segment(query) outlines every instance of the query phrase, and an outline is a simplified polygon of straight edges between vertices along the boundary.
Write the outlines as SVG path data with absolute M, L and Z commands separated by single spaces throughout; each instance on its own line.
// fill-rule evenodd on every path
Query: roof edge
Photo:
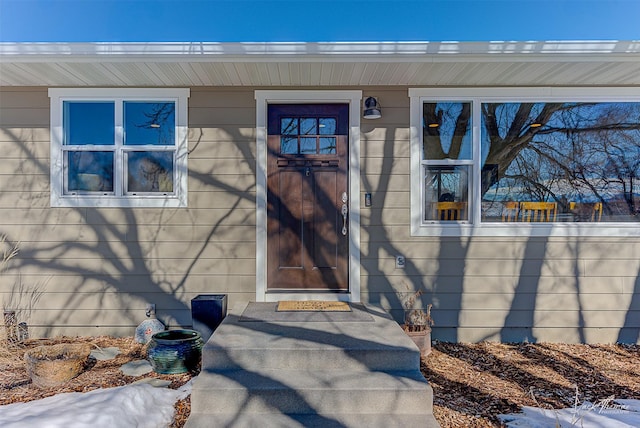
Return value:
M 485 60 L 489 58 L 513 60 L 517 57 L 555 57 L 562 56 L 565 61 L 573 56 L 582 60 L 595 57 L 617 57 L 630 59 L 640 55 L 640 40 L 622 41 L 577 40 L 573 41 L 534 41 L 438 42 L 257 42 L 220 43 L 216 42 L 151 42 L 147 43 L 131 42 L 60 43 L 0 42 L 0 60 L 14 62 L 87 60 L 112 58 L 122 60 L 128 59 L 209 61 L 216 59 L 243 60 L 281 60 L 285 57 L 294 57 L 304 61 L 316 58 L 324 60 L 348 57 L 349 62 L 357 58 L 368 59 L 375 57 L 379 60 L 385 58 L 395 61 L 423 59 L 430 60 L 478 56 Z

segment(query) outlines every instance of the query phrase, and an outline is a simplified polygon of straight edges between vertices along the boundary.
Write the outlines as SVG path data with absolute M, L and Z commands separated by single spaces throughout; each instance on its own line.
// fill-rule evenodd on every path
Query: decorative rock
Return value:
M 106 348 L 95 349 L 91 351 L 90 356 L 96 359 L 101 361 L 114 359 L 120 352 L 119 348 L 115 347 L 110 347 Z
M 120 369 L 125 375 L 132 376 L 140 376 L 148 373 L 153 370 L 151 364 L 146 360 L 134 360 L 123 365 Z
M 139 343 L 145 344 L 149 342 L 154 334 L 164 331 L 166 326 L 156 318 L 150 318 L 144 320 L 136 329 L 135 336 L 135 340 Z
M 131 383 L 134 384 L 148 384 L 154 387 L 168 387 L 172 382 L 168 380 L 166 380 L 155 378 L 144 378 Z

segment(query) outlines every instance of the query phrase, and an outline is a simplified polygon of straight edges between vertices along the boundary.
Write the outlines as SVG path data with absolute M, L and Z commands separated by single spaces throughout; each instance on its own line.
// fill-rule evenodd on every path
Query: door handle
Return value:
M 348 207 L 346 203 L 345 202 L 342 206 L 341 212 L 343 217 L 343 223 L 342 234 L 346 236 L 347 234 L 347 223 Z

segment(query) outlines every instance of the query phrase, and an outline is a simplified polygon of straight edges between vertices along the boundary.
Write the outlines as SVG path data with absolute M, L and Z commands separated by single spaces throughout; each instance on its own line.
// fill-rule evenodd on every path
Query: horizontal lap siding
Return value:
M 640 241 L 635 238 L 490 238 L 486 237 L 456 238 L 414 237 L 410 236 L 410 166 L 409 101 L 406 88 L 394 90 L 379 88 L 366 90 L 364 96 L 377 96 L 383 108 L 383 118 L 373 121 L 362 121 L 361 147 L 362 193 L 372 193 L 373 207 L 362 206 L 361 261 L 362 300 L 385 306 L 399 322 L 403 318 L 402 300 L 417 288 L 423 291 L 423 303 L 433 303 L 434 338 L 451 341 L 512 340 L 614 342 L 620 338 L 636 341 L 640 323 L 640 307 L 630 307 L 634 294 L 640 293 Z M 395 255 L 406 256 L 406 267 L 400 270 L 395 267 Z
M 32 336 L 63 334 L 131 334 L 143 319 L 147 303 L 155 303 L 159 319 L 174 327 L 191 325 L 190 300 L 200 294 L 228 294 L 230 308 L 255 299 L 255 105 L 252 90 L 228 91 L 192 89 L 189 101 L 189 209 L 49 208 L 49 99 L 45 88 L 0 89 L 0 149 L 3 153 L 0 163 L 0 231 L 19 244 L 21 252 L 0 277 L 0 298 L 5 308 L 17 309 L 20 320 L 28 322 Z
M 30 325 L 32 336 L 60 334 L 130 334 L 143 317 L 146 303 L 156 303 L 160 319 L 174 326 L 191 324 L 190 300 L 199 294 L 228 293 L 230 307 L 238 308 L 255 297 L 256 154 L 255 105 L 253 88 L 226 89 L 192 88 L 189 103 L 189 189 L 187 209 L 49 208 L 49 101 L 46 89 L 14 88 L 0 90 L 0 229 L 20 245 L 20 255 L 0 277 L 0 297 L 5 307 L 15 307 Z M 386 307 L 398 321 L 402 319 L 401 298 L 414 289 L 423 290 L 424 303 L 433 303 L 434 337 L 446 340 L 545 340 L 605 342 L 634 337 L 640 327 L 640 307 L 628 311 L 633 296 L 640 291 L 640 243 L 635 238 L 438 238 L 410 236 L 410 158 L 409 101 L 406 88 L 365 88 L 364 96 L 377 95 L 384 111 L 381 120 L 361 120 L 361 193 L 372 193 L 373 207 L 361 207 L 361 272 L 362 300 Z M 407 257 L 406 269 L 395 269 L 395 255 Z

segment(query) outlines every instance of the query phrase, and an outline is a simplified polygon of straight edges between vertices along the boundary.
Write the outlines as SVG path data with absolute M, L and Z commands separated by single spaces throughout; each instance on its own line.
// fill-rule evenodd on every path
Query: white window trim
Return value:
M 257 146 L 256 173 L 257 190 L 256 195 L 257 214 L 256 223 L 256 301 L 261 302 L 284 300 L 345 300 L 353 302 L 360 302 L 360 155 L 360 122 L 362 91 L 351 90 L 255 90 L 256 106 L 256 142 Z M 324 102 L 349 103 L 349 186 L 350 190 L 349 229 L 349 293 L 267 293 L 267 142 L 267 106 L 272 103 L 322 103 Z
M 543 237 L 552 236 L 640 236 L 640 223 L 547 223 L 543 224 L 521 223 L 482 223 L 480 219 L 481 213 L 477 206 L 480 198 L 480 144 L 480 125 L 481 121 L 479 104 L 483 102 L 550 102 L 573 101 L 624 102 L 640 102 L 640 87 L 605 87 L 583 88 L 523 87 L 519 88 L 409 88 L 410 105 L 411 215 L 411 236 L 539 236 Z M 442 223 L 425 224 L 422 220 L 422 138 L 422 105 L 424 101 L 472 101 L 473 162 L 473 168 L 471 180 L 470 221 L 466 223 L 458 222 L 450 224 Z
M 188 99 L 190 95 L 190 90 L 186 88 L 53 88 L 49 90 L 50 104 L 50 135 L 51 139 L 50 162 L 51 192 L 50 203 L 54 207 L 187 207 L 188 155 Z M 63 190 L 64 176 L 64 166 L 62 149 L 63 141 L 63 102 L 68 100 L 103 101 L 114 101 L 118 102 L 130 100 L 141 101 L 174 101 L 176 106 L 175 114 L 176 122 L 175 134 L 176 138 L 176 159 L 174 167 L 175 174 L 174 195 L 126 195 L 122 196 L 104 195 L 65 195 Z

